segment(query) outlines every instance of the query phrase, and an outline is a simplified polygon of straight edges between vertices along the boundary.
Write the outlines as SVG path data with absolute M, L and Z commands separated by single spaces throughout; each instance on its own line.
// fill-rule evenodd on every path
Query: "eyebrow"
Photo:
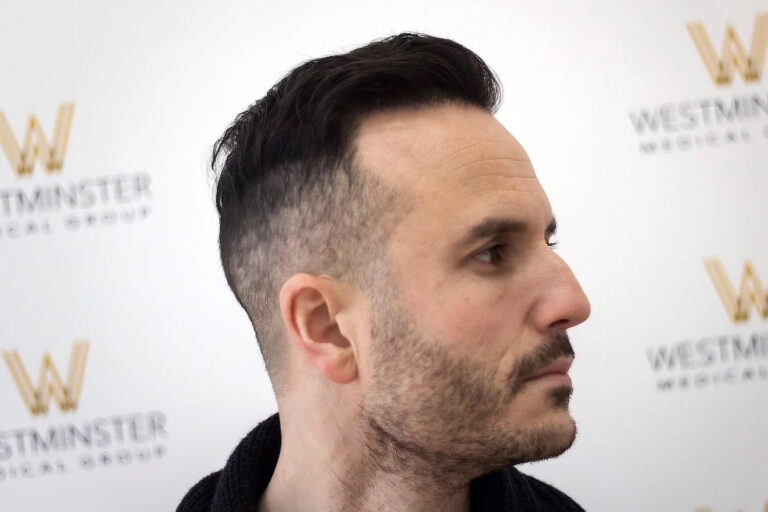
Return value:
M 477 241 L 489 238 L 507 232 L 516 232 L 520 233 L 525 232 L 528 228 L 528 224 L 517 219 L 500 217 L 488 217 L 468 229 L 466 233 L 459 241 L 456 245 L 460 247 L 469 245 Z M 545 230 L 545 237 L 548 239 L 557 232 L 557 223 L 554 216 Z

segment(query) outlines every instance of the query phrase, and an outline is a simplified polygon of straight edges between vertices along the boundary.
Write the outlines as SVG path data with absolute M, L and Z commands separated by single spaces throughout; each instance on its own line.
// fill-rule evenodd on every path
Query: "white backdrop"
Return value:
M 233 118 L 293 66 L 306 59 L 353 48 L 372 39 L 407 30 L 453 38 L 477 52 L 498 72 L 506 96 L 498 117 L 525 146 L 554 207 L 561 228 L 560 248 L 593 303 L 592 319 L 571 332 L 577 357 L 572 373 L 576 388 L 572 409 L 581 433 L 574 447 L 560 458 L 522 468 L 568 492 L 589 511 L 658 512 L 761 512 L 768 509 L 768 387 L 768 325 L 753 307 L 748 322 L 732 322 L 702 262 L 717 257 L 738 293 L 744 262 L 750 259 L 763 283 L 768 283 L 767 170 L 768 157 L 768 78 L 746 83 L 737 72 L 729 85 L 715 86 L 685 25 L 701 21 L 719 55 L 726 26 L 730 22 L 749 52 L 756 14 L 768 12 L 768 4 L 756 1 L 550 1 L 228 2 L 0 2 L 0 109 L 20 144 L 30 115 L 35 113 L 47 137 L 52 138 L 59 104 L 75 103 L 63 171 L 52 175 L 37 162 L 32 176 L 17 177 L 2 151 L 0 161 L 0 350 L 18 355 L 34 384 L 46 352 L 64 378 L 75 341 L 89 341 L 78 407 L 65 412 L 52 400 L 47 415 L 30 414 L 5 360 L 0 361 L 0 510 L 34 512 L 172 510 L 192 483 L 222 466 L 240 437 L 277 409 L 250 326 L 226 285 L 216 250 L 217 223 L 206 165 L 213 142 Z M 56 186 L 91 189 L 95 204 L 56 207 L 33 195 Z M 120 195 L 115 180 L 130 184 L 136 175 L 147 186 L 138 196 Z M 642 115 L 659 118 L 655 133 L 635 124 Z M 23 213 L 17 209 L 20 194 L 28 199 Z M 742 113 L 738 101 L 753 106 Z

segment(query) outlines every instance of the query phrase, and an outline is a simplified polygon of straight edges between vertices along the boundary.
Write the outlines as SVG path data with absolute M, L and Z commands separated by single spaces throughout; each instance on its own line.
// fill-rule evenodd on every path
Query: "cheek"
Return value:
M 408 247 L 408 251 L 396 252 L 394 260 L 398 262 L 395 273 L 400 293 L 398 299 L 418 325 L 423 334 L 444 346 L 453 348 L 453 353 L 471 356 L 479 349 L 478 358 L 486 360 L 495 357 L 501 358 L 514 347 L 524 328 L 525 309 L 516 290 L 520 288 L 510 276 L 483 276 L 471 273 L 468 269 L 455 269 L 436 271 L 442 265 L 429 257 L 429 249 L 420 254 L 413 247 L 422 248 L 423 244 Z
M 448 345 L 460 345 L 460 350 L 471 355 L 475 350 L 482 349 L 476 356 L 486 359 L 490 357 L 499 357 L 512 348 L 520 334 L 522 326 L 521 314 L 510 291 L 498 284 L 473 282 L 459 283 L 433 291 L 436 298 L 431 305 L 432 326 Z

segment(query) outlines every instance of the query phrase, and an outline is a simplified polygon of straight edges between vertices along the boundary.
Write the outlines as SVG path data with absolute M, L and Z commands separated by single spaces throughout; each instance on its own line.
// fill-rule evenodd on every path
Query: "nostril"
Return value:
M 570 322 L 570 320 L 564 318 L 556 321 L 551 324 L 550 327 L 557 327 L 565 325 L 568 325 Z

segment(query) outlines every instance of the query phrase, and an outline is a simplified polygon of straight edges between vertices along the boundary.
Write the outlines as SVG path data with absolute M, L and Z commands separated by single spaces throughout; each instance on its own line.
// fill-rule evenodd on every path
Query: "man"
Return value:
M 587 319 L 591 306 L 567 265 L 552 250 L 555 224 L 551 208 L 522 146 L 492 117 L 499 100 L 499 83 L 481 58 L 453 41 L 423 35 L 400 34 L 343 54 L 310 61 L 294 69 L 237 119 L 214 147 L 213 166 L 220 171 L 216 189 L 222 262 L 229 285 L 252 321 L 277 398 L 279 413 L 259 424 L 237 447 L 222 471 L 207 476 L 187 494 L 177 511 L 327 512 L 332 511 L 563 511 L 584 510 L 555 488 L 518 472 L 514 464 L 557 456 L 571 446 L 577 431 L 567 408 L 572 389 L 567 372 L 574 355 L 565 330 Z

